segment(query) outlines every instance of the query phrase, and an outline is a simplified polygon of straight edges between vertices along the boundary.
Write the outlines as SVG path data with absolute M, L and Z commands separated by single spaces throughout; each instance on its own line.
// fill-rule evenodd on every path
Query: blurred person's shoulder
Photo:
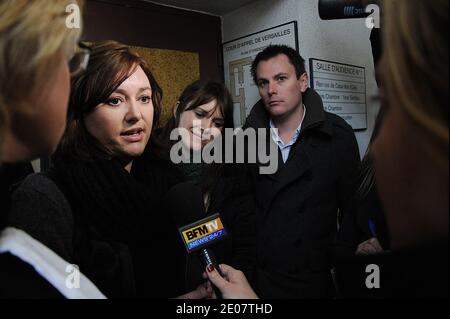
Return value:
M 335 134 L 354 135 L 354 131 L 352 127 L 341 117 L 333 113 L 327 112 L 325 112 L 327 121 L 332 125 L 333 131 Z

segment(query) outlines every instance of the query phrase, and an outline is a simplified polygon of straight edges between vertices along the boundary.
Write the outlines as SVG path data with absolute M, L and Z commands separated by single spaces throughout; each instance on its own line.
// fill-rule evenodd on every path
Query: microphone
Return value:
M 186 182 L 178 184 L 170 189 L 166 195 L 168 211 L 178 228 L 180 235 L 188 254 L 199 253 L 204 264 L 204 268 L 212 264 L 222 277 L 221 272 L 214 254 L 209 247 L 215 243 L 225 238 L 227 234 L 227 232 L 218 213 L 210 216 L 206 216 L 202 191 L 194 182 Z M 214 286 L 213 287 L 218 299 L 223 299 L 220 291 Z
M 370 13 L 367 13 L 365 9 L 367 4 L 365 5 L 362 0 L 319 0 L 319 15 L 322 20 L 345 19 L 360 18 L 364 18 L 368 17 Z

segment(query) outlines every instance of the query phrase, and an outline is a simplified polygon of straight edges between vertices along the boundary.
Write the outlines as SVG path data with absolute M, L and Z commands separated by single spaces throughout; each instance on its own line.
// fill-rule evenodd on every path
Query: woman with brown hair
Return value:
M 80 268 L 109 297 L 123 297 L 142 296 L 171 297 L 167 291 L 163 276 L 156 277 L 167 265 L 153 262 L 154 256 L 171 258 L 167 256 L 170 239 L 166 239 L 163 232 L 165 228 L 165 215 L 157 212 L 156 203 L 160 197 L 158 189 L 163 187 L 160 181 L 165 180 L 164 173 L 157 169 L 140 169 L 136 161 L 144 152 L 153 130 L 157 125 L 161 107 L 162 92 L 144 59 L 131 52 L 127 46 L 111 41 L 106 41 L 87 46 L 91 51 L 90 63 L 86 71 L 73 77 L 66 130 L 52 161 L 52 166 L 48 172 L 34 175 L 26 179 L 13 195 L 9 224 L 28 231 Z
M 199 203 L 204 203 L 204 211 L 203 218 L 216 213 L 220 215 L 228 234 L 226 238 L 215 245 L 211 248 L 220 262 L 228 263 L 243 270 L 247 276 L 251 278 L 256 262 L 256 233 L 254 215 L 254 207 L 250 184 L 243 166 L 225 163 L 225 144 L 233 141 L 225 141 L 225 129 L 233 130 L 233 106 L 232 97 L 223 83 L 212 81 L 196 81 L 187 86 L 181 94 L 173 110 L 173 115 L 157 136 L 156 145 L 152 149 L 170 168 L 167 172 L 181 183 L 187 183 L 200 189 L 202 198 L 198 198 Z M 201 259 L 196 255 L 189 255 L 180 260 L 178 270 L 174 281 L 178 283 L 177 294 L 188 294 L 205 281 L 202 277 L 203 268 Z M 221 162 L 207 162 L 204 157 L 206 149 L 212 150 L 211 146 L 217 147 L 213 151 L 222 151 Z M 186 253 L 181 240 L 179 239 L 177 252 L 184 257 Z M 179 140 L 172 140 L 176 131 L 181 135 Z M 169 202 L 166 209 L 169 213 L 174 210 Z M 182 150 L 185 154 L 176 159 L 178 150 Z M 219 154 L 215 154 L 215 158 L 219 158 Z M 198 161 L 194 160 L 197 154 Z

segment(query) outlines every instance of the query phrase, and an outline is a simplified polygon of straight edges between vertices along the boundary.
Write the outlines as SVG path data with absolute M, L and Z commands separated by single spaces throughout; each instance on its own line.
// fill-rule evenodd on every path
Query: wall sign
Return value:
M 281 44 L 289 46 L 298 50 L 297 22 L 293 21 L 285 24 L 252 34 L 223 44 L 224 73 L 225 82 L 233 97 L 234 107 L 234 122 L 236 127 L 242 126 L 251 109 L 260 99 L 257 87 L 254 83 L 251 74 L 251 66 L 252 62 L 258 53 L 262 51 L 268 46 L 274 44 Z
M 367 110 L 366 93 L 365 68 L 356 66 L 316 59 L 310 59 L 310 68 L 311 86 L 319 93 L 322 98 L 325 110 L 338 115 L 348 122 L 354 130 L 363 130 L 367 129 Z

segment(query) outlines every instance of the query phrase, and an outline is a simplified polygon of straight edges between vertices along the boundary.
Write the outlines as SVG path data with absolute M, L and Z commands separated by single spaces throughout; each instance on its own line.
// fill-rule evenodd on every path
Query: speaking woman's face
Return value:
M 151 134 L 153 122 L 154 110 L 152 99 L 152 89 L 149 80 L 147 76 L 141 67 L 137 67 L 134 73 L 121 84 L 111 95 L 106 102 L 99 105 L 85 118 L 85 124 L 88 131 L 92 135 L 115 156 L 122 159 L 130 160 L 142 154 L 147 144 Z
M 211 102 L 198 106 L 191 110 L 187 110 L 181 113 L 180 119 L 178 127 L 186 130 L 188 134 L 183 135 L 183 143 L 191 149 L 195 151 L 199 151 L 206 145 L 219 135 L 221 134 L 224 126 L 224 119 L 216 100 L 212 100 Z

